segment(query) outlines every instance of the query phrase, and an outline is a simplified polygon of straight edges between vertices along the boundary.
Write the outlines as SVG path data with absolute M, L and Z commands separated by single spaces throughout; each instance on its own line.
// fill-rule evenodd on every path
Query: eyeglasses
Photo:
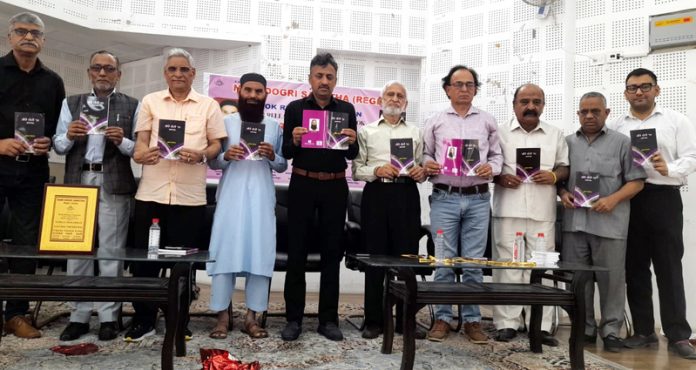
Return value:
M 470 90 L 476 88 L 476 83 L 474 82 L 468 81 L 470 82 L 465 82 L 457 81 L 459 82 L 452 83 L 449 85 L 457 89 L 461 89 L 465 88 Z
M 626 92 L 631 93 L 631 94 L 636 93 L 639 88 L 642 92 L 649 92 L 655 85 L 651 83 L 642 83 L 644 84 L 636 85 L 627 85 L 625 88 Z
M 45 33 L 39 30 L 29 30 L 21 28 L 16 28 L 12 30 L 14 34 L 22 38 L 27 36 L 27 34 L 31 34 L 33 38 L 37 39 L 43 37 L 44 34 Z
M 387 92 L 385 95 L 386 98 L 388 98 L 400 101 L 405 100 L 406 100 L 406 96 L 403 94 L 395 92 Z
M 592 116 L 596 117 L 602 114 L 603 111 L 600 109 L 582 109 L 584 110 L 579 110 L 577 113 L 581 116 L 585 116 L 585 117 L 591 114 Z
M 90 71 L 97 73 L 99 73 L 102 69 L 108 74 L 113 73 L 117 71 L 117 67 L 110 65 L 104 65 L 96 64 L 94 65 L 90 65 L 89 67 Z
M 170 66 L 166 68 L 166 71 L 171 74 L 173 74 L 179 71 L 182 73 L 188 73 L 193 69 L 190 67 L 182 67 Z

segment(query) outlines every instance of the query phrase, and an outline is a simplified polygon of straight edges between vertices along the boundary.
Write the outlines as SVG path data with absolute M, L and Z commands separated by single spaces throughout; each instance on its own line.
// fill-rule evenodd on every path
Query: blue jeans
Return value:
M 451 258 L 456 256 L 469 257 L 482 257 L 485 253 L 490 215 L 490 193 L 463 195 L 456 193 L 449 194 L 438 189 L 434 189 L 431 198 L 431 210 L 430 215 L 432 232 L 442 229 L 446 243 L 445 248 L 445 258 Z M 462 307 L 461 315 L 464 322 L 478 322 L 481 318 L 479 305 L 467 305 Z M 455 282 L 454 270 L 448 268 L 440 268 L 435 271 L 434 280 L 444 282 Z M 463 270 L 462 277 L 462 282 L 482 282 L 483 278 L 482 270 L 476 269 L 474 270 Z M 438 305 L 434 316 L 438 319 L 450 322 L 452 317 L 452 305 Z M 461 245 L 460 255 L 458 251 L 458 245 Z M 440 259 L 444 256 L 435 256 Z

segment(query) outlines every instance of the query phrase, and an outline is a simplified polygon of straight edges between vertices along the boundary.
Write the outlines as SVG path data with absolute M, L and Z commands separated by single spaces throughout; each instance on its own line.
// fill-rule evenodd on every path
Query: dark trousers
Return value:
M 373 182 L 366 184 L 363 193 L 361 205 L 361 225 L 363 246 L 366 253 L 384 255 L 417 254 L 420 234 L 420 199 L 416 184 L 386 183 Z M 384 270 L 377 268 L 366 268 L 365 273 L 365 325 L 383 327 L 383 318 Z M 397 327 L 401 327 L 401 307 L 397 305 Z
M 292 174 L 288 190 L 288 258 L 284 294 L 288 321 L 303 322 L 306 289 L 305 268 L 309 243 L 318 243 L 320 250 L 320 268 L 319 319 L 320 324 L 331 322 L 338 323 L 339 275 L 339 265 L 343 255 L 342 237 L 345 223 L 348 189 L 345 179 L 329 180 L 323 181 Z M 315 213 L 318 217 L 318 228 L 313 228 Z
M 7 204 L 9 208 L 9 222 L 7 230 L 0 230 L 3 239 L 11 238 L 14 245 L 20 245 L 35 249 L 37 244 L 44 188 L 44 184 L 48 181 L 48 171 L 29 174 L 23 172 L 25 164 L 17 164 L 21 166 L 15 175 L 0 175 L 0 211 Z M 9 272 L 23 274 L 35 274 L 36 261 L 27 259 L 8 259 Z M 6 321 L 15 316 L 26 314 L 29 308 L 29 303 L 25 300 L 9 300 L 6 305 L 4 315 Z M 2 302 L 0 300 L 0 309 Z
M 682 202 L 679 189 L 675 187 L 646 184 L 644 189 L 631 200 L 631 210 L 627 243 L 626 270 L 627 296 L 636 334 L 648 335 L 654 332 L 655 325 L 653 313 L 652 286 L 650 267 L 652 261 L 658 288 L 661 319 L 663 329 L 670 342 L 688 339 L 691 334 L 691 329 L 686 319 L 686 305 L 681 261 L 684 251 L 682 232 L 683 225 Z
M 147 202 L 136 200 L 135 205 L 134 232 L 134 247 L 140 249 L 148 249 L 149 229 L 153 218 L 159 218 L 159 224 L 161 228 L 160 246 L 181 246 L 207 248 L 201 245 L 205 216 L 205 206 L 190 206 L 168 205 L 152 202 Z M 133 302 L 134 312 L 134 322 L 154 326 L 158 308 L 156 304 L 141 302 Z M 161 268 L 168 268 L 172 264 L 166 263 L 141 262 L 132 264 L 132 272 L 134 277 L 158 277 Z

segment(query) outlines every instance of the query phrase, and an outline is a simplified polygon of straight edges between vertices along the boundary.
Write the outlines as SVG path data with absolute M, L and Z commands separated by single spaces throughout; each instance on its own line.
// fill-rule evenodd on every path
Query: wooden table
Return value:
M 175 346 L 177 358 L 186 355 L 184 332 L 189 309 L 191 276 L 193 264 L 199 262 L 213 262 L 206 251 L 184 256 L 148 258 L 146 250 L 128 248 L 114 252 L 100 249 L 93 255 L 55 254 L 37 254 L 36 247 L 0 244 L 0 258 L 57 259 L 115 260 L 122 261 L 162 263 L 174 263 L 169 278 L 151 277 L 124 277 L 0 274 L 0 300 L 14 299 L 29 300 L 63 301 L 142 302 L 160 303 L 165 305 L 166 323 L 165 336 L 162 347 L 161 358 L 161 368 L 167 370 L 173 369 L 173 350 Z M 0 304 L 0 327 L 2 323 L 2 309 Z
M 571 318 L 571 334 L 569 340 L 569 355 L 572 369 L 584 369 L 583 339 L 585 320 L 585 285 L 595 272 L 607 270 L 600 267 L 560 262 L 556 265 L 527 267 L 486 265 L 469 263 L 456 263 L 444 266 L 437 266 L 420 263 L 417 258 L 398 257 L 379 255 L 347 255 L 348 259 L 360 266 L 385 269 L 384 326 L 382 353 L 391 354 L 394 331 L 392 307 L 399 301 L 403 306 L 403 348 L 401 370 L 413 370 L 415 354 L 415 315 L 418 310 L 428 304 L 532 305 L 530 321 L 530 348 L 532 352 L 542 353 L 541 333 L 542 306 L 559 306 L 566 310 Z M 416 281 L 416 273 L 437 268 L 473 269 L 489 268 L 496 269 L 522 269 L 531 271 L 530 284 L 494 283 L 466 283 L 423 281 Z M 540 284 L 543 278 L 570 283 L 569 289 L 561 289 Z

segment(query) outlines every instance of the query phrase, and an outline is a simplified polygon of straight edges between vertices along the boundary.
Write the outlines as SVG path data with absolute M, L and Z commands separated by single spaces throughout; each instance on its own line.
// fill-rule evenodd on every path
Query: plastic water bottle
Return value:
M 159 225 L 159 218 L 152 218 L 152 224 L 149 229 L 148 252 L 148 258 L 156 259 L 158 255 L 158 250 L 160 246 L 160 239 L 161 229 Z
M 536 247 L 535 245 L 534 251 L 541 252 L 545 252 L 547 251 L 546 247 L 546 243 L 545 234 L 543 233 L 538 233 L 537 236 Z
M 512 262 L 525 262 L 525 249 L 524 232 L 516 232 L 515 237 L 513 244 L 512 258 Z
M 441 265 L 444 259 L 445 249 L 445 243 L 444 234 L 442 229 L 438 229 L 434 241 L 435 252 L 436 264 Z

